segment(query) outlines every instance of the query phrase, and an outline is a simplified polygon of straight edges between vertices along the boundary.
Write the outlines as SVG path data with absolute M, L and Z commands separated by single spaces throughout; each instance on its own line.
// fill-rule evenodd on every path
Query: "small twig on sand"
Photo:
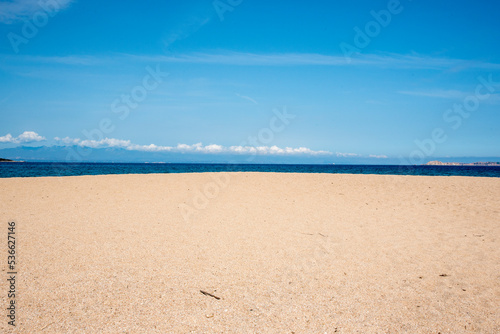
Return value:
M 307 235 L 313 235 L 315 234 L 309 233 L 299 232 L 299 233 Z
M 318 232 L 319 235 L 324 237 L 328 237 L 325 235 L 323 235 L 323 234 Z
M 48 324 L 41 329 L 42 330 L 44 330 L 56 322 L 52 322 Z
M 220 300 L 220 297 L 218 297 L 214 295 L 209 293 L 202 290 L 200 290 L 201 293 L 208 296 L 212 297 L 218 300 Z

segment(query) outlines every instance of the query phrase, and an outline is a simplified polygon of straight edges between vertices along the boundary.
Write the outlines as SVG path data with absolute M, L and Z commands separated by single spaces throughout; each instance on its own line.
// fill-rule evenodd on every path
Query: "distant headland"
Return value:
M 6 159 L 0 158 L 0 162 L 15 162 L 12 160 Z
M 452 166 L 500 166 L 500 162 L 477 162 L 469 163 L 451 162 L 431 161 L 425 164 L 426 165 L 433 165 Z

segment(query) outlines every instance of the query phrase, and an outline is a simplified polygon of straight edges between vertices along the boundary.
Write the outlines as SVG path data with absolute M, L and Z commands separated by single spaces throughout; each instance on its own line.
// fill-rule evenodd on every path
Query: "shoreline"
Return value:
M 4 177 L 0 177 L 0 181 L 2 180 L 17 179 L 21 180 L 34 179 L 50 179 L 69 178 L 92 177 L 104 177 L 108 176 L 112 177 L 123 176 L 154 176 L 177 175 L 194 175 L 217 174 L 248 174 L 291 175 L 325 175 L 356 176 L 391 177 L 413 177 L 436 178 L 461 178 L 484 179 L 499 179 L 500 177 L 492 176 L 479 176 L 457 175 L 425 175 L 403 174 L 393 174 L 345 173 L 331 173 L 325 172 L 319 173 L 313 172 L 309 173 L 305 172 L 301 173 L 293 172 L 280 172 L 258 171 L 221 171 L 219 172 L 207 171 L 205 172 L 177 172 L 155 173 L 139 173 L 117 174 L 95 174 L 73 175 L 59 175 L 37 176 Z
M 490 166 L 477 166 L 477 168 L 471 168 L 467 166 L 410 166 L 388 165 L 283 165 L 250 164 L 242 165 L 210 164 L 96 164 L 69 164 L 65 165 L 46 163 L 36 164 L 25 163 L 13 165 L 0 165 L 6 168 L 0 168 L 0 178 L 31 177 L 37 177 L 91 175 L 125 175 L 172 174 L 211 173 L 216 172 L 220 173 L 231 172 L 282 173 L 315 174 L 321 174 L 334 175 L 338 174 L 353 175 L 389 175 L 400 176 L 404 175 L 413 176 L 461 176 L 495 178 L 500 178 L 500 167 Z

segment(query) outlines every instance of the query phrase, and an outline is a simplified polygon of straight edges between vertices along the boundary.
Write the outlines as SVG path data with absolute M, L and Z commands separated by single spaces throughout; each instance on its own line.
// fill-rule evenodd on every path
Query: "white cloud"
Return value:
M 0 3 L 0 22 L 6 24 L 10 24 L 27 19 L 30 19 L 35 13 L 40 12 L 47 13 L 53 15 L 54 12 L 57 12 L 67 7 L 73 0 L 15 0 L 11 1 L 4 1 Z
M 275 146 L 260 146 L 256 147 L 250 146 L 233 146 L 227 147 L 216 144 L 204 145 L 201 143 L 197 143 L 190 145 L 181 143 L 174 147 L 168 146 L 159 146 L 154 144 L 144 145 L 133 144 L 130 140 L 124 140 L 112 138 L 105 138 L 99 141 L 93 140 L 82 140 L 78 138 L 71 138 L 67 137 L 63 138 L 56 137 L 53 139 L 64 145 L 78 145 L 83 147 L 96 148 L 105 148 L 109 147 L 122 148 L 132 151 L 161 152 L 195 153 L 210 154 L 218 154 L 222 153 L 233 154 L 247 154 L 270 155 L 330 155 L 333 153 L 326 151 L 315 151 L 305 147 L 293 148 L 288 147 L 282 148 Z M 0 140 L 5 137 L 0 137 Z
M 174 149 L 177 151 L 184 152 L 197 151 L 199 152 L 203 150 L 202 143 L 197 143 L 192 145 L 184 144 L 178 144 L 176 148 Z
M 13 141 L 14 139 L 11 134 L 7 134 L 7 135 L 0 137 L 0 142 L 7 143 L 15 142 Z
M 335 156 L 336 155 L 338 157 L 360 157 L 360 155 L 353 153 L 346 153 L 336 152 Z
M 69 145 L 67 144 L 71 144 L 75 145 L 78 144 L 81 140 L 79 138 L 75 138 L 75 139 L 67 137 L 63 138 L 55 137 L 54 140 L 59 141 L 63 143 Z
M 333 155 L 337 157 L 363 157 L 362 155 L 351 153 L 342 153 L 338 152 L 334 153 L 322 150 L 315 150 L 305 147 L 291 148 L 293 147 L 263 146 L 230 146 L 228 147 L 216 144 L 203 145 L 202 143 L 196 143 L 191 145 L 179 143 L 175 146 L 159 146 L 154 144 L 144 145 L 133 144 L 130 140 L 125 140 L 113 138 L 106 138 L 99 140 L 84 140 L 77 138 L 63 137 L 65 138 L 53 137 L 58 144 L 69 145 L 77 145 L 82 147 L 95 148 L 120 148 L 132 151 L 155 152 L 189 153 L 212 154 L 228 154 L 251 155 L 290 156 L 329 156 Z M 15 138 L 10 134 L 0 137 L 0 143 L 21 143 L 46 140 L 45 138 L 32 131 L 27 131 Z M 368 158 L 389 158 L 384 155 L 369 155 Z
M 298 155 L 302 154 L 307 155 L 330 155 L 333 153 L 326 151 L 315 151 L 305 147 L 293 148 L 288 147 L 282 148 L 275 146 L 260 146 L 256 147 L 250 146 L 231 146 L 225 150 L 230 153 L 243 154 L 248 154 L 271 155 Z
M 207 153 L 219 153 L 223 151 L 225 149 L 222 146 L 214 144 L 210 144 L 212 145 L 205 146 L 205 151 L 206 149 Z
M 123 140 L 111 138 L 105 138 L 103 139 L 98 141 L 94 140 L 85 140 L 79 141 L 78 145 L 85 147 L 95 148 L 102 147 L 117 147 L 126 148 L 130 146 L 131 146 L 131 144 L 130 140 Z
M 0 142 L 7 143 L 24 143 L 37 142 L 46 140 L 46 138 L 39 135 L 35 132 L 31 131 L 26 131 L 16 137 L 14 137 L 10 134 L 0 137 Z
M 138 151 L 157 152 L 167 152 L 172 150 L 174 148 L 167 146 L 158 146 L 154 144 L 146 145 L 137 145 L 133 144 L 129 146 L 128 145 L 127 150 Z
M 31 131 L 26 131 L 17 137 L 17 140 L 22 143 L 32 142 L 36 142 L 45 140 L 46 138 L 39 135 L 35 132 Z

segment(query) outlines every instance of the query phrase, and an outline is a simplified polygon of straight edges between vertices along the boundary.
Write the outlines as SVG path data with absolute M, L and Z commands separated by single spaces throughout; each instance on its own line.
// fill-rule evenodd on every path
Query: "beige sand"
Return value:
M 25 333 L 168 333 L 230 333 L 234 332 L 285 333 L 400 333 L 500 333 L 500 178 L 251 173 L 207 174 L 127 175 L 0 179 L 1 248 L 4 255 L 0 290 L 2 310 L 7 302 L 6 248 L 7 220 L 15 220 L 18 226 L 18 331 Z M 0 332 L 8 329 L 6 316 L 2 314 Z M 210 198 L 203 198 L 198 191 L 206 191 Z M 221 299 L 202 294 L 201 289 Z

